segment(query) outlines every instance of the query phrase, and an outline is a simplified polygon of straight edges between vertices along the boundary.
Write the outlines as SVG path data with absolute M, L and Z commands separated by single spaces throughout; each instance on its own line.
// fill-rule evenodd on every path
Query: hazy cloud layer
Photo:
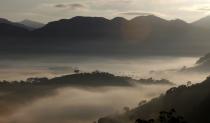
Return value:
M 120 13 L 120 15 L 133 16 L 142 16 L 151 15 L 151 13 L 137 12 L 123 12 L 125 13 Z
M 59 8 L 66 8 L 71 10 L 75 10 L 84 9 L 87 7 L 85 5 L 78 3 L 74 3 L 70 4 L 58 4 L 54 5 L 54 7 Z
M 73 122 L 82 123 L 89 123 L 95 121 L 99 118 L 110 114 L 123 112 L 123 106 L 136 107 L 141 100 L 150 99 L 164 92 L 168 88 L 171 86 L 136 86 L 134 87 L 104 87 L 99 89 L 95 88 L 84 89 L 78 88 L 68 88 L 60 89 L 53 95 L 40 98 L 32 101 L 30 99 L 27 103 L 23 103 L 16 105 L 21 102 L 15 101 L 9 103 L 5 106 L 15 105 L 11 107 L 12 113 L 5 115 L 1 115 L 0 121 L 6 123 L 14 123 L 12 122 L 21 123 L 56 123 L 60 122 L 65 123 Z M 13 96 L 19 97 L 18 93 Z M 34 97 L 36 94 L 34 92 Z
M 31 0 L 23 0 L 15 1 L 7 0 L 9 1 L 0 0 L 0 12 L 1 16 L 9 19 L 16 20 L 22 20 L 26 18 L 46 22 L 51 20 L 55 20 L 63 18 L 68 18 L 79 15 L 90 16 L 103 16 L 108 18 L 112 18 L 120 15 L 117 13 L 136 11 L 141 11 L 147 13 L 153 13 L 168 19 L 175 18 L 180 18 L 188 21 L 192 21 L 204 16 L 209 13 L 206 8 L 209 8 L 210 1 L 206 0 L 195 0 L 191 1 L 187 0 L 170 0 L 172 1 L 164 0 L 71 0 L 73 1 L 65 0 L 59 0 L 61 1 L 53 0 L 49 1 L 45 0 L 39 0 L 35 1 Z M 133 14 L 133 16 L 129 15 L 128 17 L 124 15 L 125 17 L 130 18 L 139 14 Z M 73 11 L 68 11 L 67 8 L 71 10 Z M 54 5 L 52 6 L 47 6 L 45 5 Z M 205 5 L 205 8 L 202 7 Z M 64 9 L 57 9 L 62 8 Z

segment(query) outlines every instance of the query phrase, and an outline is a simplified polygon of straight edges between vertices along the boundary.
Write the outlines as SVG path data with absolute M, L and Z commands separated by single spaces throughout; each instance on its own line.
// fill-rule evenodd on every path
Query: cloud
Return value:
M 120 13 L 120 15 L 133 16 L 139 16 L 152 15 L 151 13 L 141 12 L 122 12 L 124 13 Z
M 58 4 L 54 5 L 54 7 L 59 8 L 65 8 L 73 10 L 77 10 L 84 9 L 87 7 L 85 5 L 78 3 L 73 3 L 69 4 Z
M 103 116 L 114 113 L 122 112 L 122 107 L 127 106 L 133 107 L 137 106 L 138 102 L 145 99 L 150 99 L 157 96 L 161 93 L 167 90 L 170 86 L 136 86 L 134 87 L 104 87 L 99 89 L 95 88 L 84 89 L 78 88 L 63 88 L 58 90 L 56 95 L 43 98 L 39 100 L 35 100 L 28 105 L 24 106 L 13 114 L 6 117 L 4 123 L 51 123 L 69 123 L 73 122 L 82 123 L 90 123 L 94 121 Z
M 93 73 L 91 74 L 87 73 L 83 73 L 81 74 L 77 74 L 69 75 L 61 77 L 57 77 L 52 79 L 42 78 L 33 78 L 26 80 L 28 81 L 16 82 L 18 81 L 12 82 L 0 82 L 0 106 L 2 107 L 0 110 L 0 117 L 6 115 L 11 114 L 15 112 L 19 109 L 25 106 L 34 101 L 44 98 L 52 96 L 57 95 L 58 90 L 67 87 L 71 87 L 78 88 L 84 90 L 92 88 L 93 88 L 95 92 L 97 89 L 102 90 L 100 89 L 107 87 L 112 88 L 134 88 L 138 85 L 144 86 L 149 85 L 148 87 L 158 85 L 173 86 L 167 83 L 166 83 L 162 80 L 157 80 L 157 81 L 150 79 L 142 79 L 137 81 L 137 79 L 135 82 L 126 77 L 121 77 L 115 76 L 111 74 L 105 73 Z M 132 85 L 131 80 L 133 83 Z M 78 95 L 81 96 L 83 95 Z
M 56 5 L 55 6 L 55 7 L 60 8 L 65 8 L 67 6 L 63 4 L 58 4 Z
M 210 11 L 210 7 L 200 7 L 202 8 L 198 8 L 197 10 L 202 11 L 208 11 L 206 12 Z
M 66 66 L 55 66 L 47 68 L 50 69 L 48 70 L 55 74 L 61 74 L 72 73 L 74 70 L 74 68 Z
M 181 10 L 195 12 L 205 12 L 203 13 L 210 11 L 210 4 L 198 4 L 194 5 L 187 7 L 180 8 Z

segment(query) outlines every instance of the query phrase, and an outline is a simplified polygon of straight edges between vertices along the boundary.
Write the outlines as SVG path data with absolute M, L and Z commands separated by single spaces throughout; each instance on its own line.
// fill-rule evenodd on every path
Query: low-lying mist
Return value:
M 79 87 L 71 86 L 64 86 L 60 87 L 46 86 L 41 87 L 28 86 L 15 89 L 12 91 L 2 91 L 5 93 L 0 93 L 0 106 L 2 107 L 0 110 L 0 122 L 7 123 L 70 123 L 76 122 L 77 123 L 90 123 L 98 120 L 98 118 L 112 114 L 116 114 L 124 112 L 124 107 L 128 107 L 133 108 L 138 106 L 138 103 L 144 100 L 149 100 L 160 95 L 170 88 L 176 85 L 171 85 L 151 84 L 147 85 L 141 84 L 136 84 L 132 86 L 94 86 L 86 87 L 78 86 Z M 75 68 L 80 70 L 82 72 L 88 72 L 97 70 L 111 73 L 115 75 L 130 77 L 134 79 L 150 78 L 157 79 L 166 79 L 178 85 L 185 84 L 189 81 L 193 83 L 201 82 L 203 80 L 208 76 L 209 72 L 191 71 L 182 71 L 184 66 L 187 66 L 184 68 L 194 68 L 196 61 L 200 58 L 194 57 L 152 57 L 130 58 L 111 58 L 64 56 L 55 56 L 51 57 L 40 57 L 39 59 L 33 58 L 16 58 L 16 60 L 6 59 L 0 61 L 0 76 L 1 80 L 24 80 L 29 77 L 47 77 L 52 78 L 54 77 L 74 73 Z
M 136 107 L 140 101 L 144 100 L 148 100 L 159 95 L 172 86 L 166 85 L 148 85 L 150 86 L 142 85 L 137 85 L 132 87 L 111 87 L 89 88 L 80 88 L 72 87 L 62 88 L 58 89 L 54 95 L 49 95 L 45 97 L 36 99 L 32 102 L 26 103 L 23 105 L 19 105 L 18 104 L 19 108 L 14 108 L 14 111 L 6 115 L 2 115 L 0 119 L 1 122 L 8 123 L 56 123 L 60 122 L 65 123 L 73 122 L 82 123 L 90 123 L 97 120 L 99 118 L 111 114 L 119 113 L 123 112 L 123 107 L 127 106 L 131 108 Z M 19 103 L 17 102 L 12 102 L 7 105 L 13 105 L 13 103 Z
M 135 78 L 148 78 L 152 77 L 156 79 L 162 79 L 162 78 L 166 79 L 182 84 L 187 81 L 191 81 L 195 82 L 200 81 L 206 78 L 206 74 L 200 72 L 196 72 L 192 77 L 192 74 L 184 73 L 179 74 L 170 70 L 176 70 L 181 69 L 183 66 L 192 67 L 199 58 L 197 57 L 193 57 L 159 56 L 151 56 L 135 58 L 131 57 L 125 58 L 117 57 L 119 58 L 108 57 L 106 58 L 90 56 L 89 57 L 85 56 L 60 55 L 53 56 L 36 56 L 28 58 L 17 56 L 14 58 L 2 59 L 0 62 L 0 76 L 1 80 L 24 80 L 30 77 L 50 77 L 50 78 L 61 75 L 73 73 L 74 69 L 78 68 L 82 71 L 86 72 L 90 72 L 96 70 L 112 73 L 116 75 L 129 76 Z

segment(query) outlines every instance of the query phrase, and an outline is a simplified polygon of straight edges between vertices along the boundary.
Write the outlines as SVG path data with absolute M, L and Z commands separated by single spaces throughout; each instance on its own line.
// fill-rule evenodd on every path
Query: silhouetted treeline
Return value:
M 114 75 L 109 73 L 96 71 L 91 73 L 80 73 L 79 71 L 75 71 L 76 73 L 74 74 L 57 77 L 51 79 L 47 78 L 30 78 L 24 81 L 0 81 L 0 116 L 5 115 L 14 111 L 20 107 L 25 105 L 28 103 L 33 102 L 33 101 L 44 97 L 53 95 L 57 94 L 57 90 L 62 88 L 69 87 L 74 87 L 86 89 L 86 87 L 91 87 L 95 89 L 97 88 L 109 86 L 109 87 L 116 86 L 122 87 L 132 86 L 136 86 L 133 84 L 134 80 L 135 82 L 141 84 L 138 80 L 135 80 L 129 77 L 117 76 Z M 158 81 L 159 85 L 167 83 L 162 83 Z M 168 83 L 166 84 L 172 85 L 172 83 Z M 151 82 L 154 83 L 154 80 Z M 142 83 L 145 85 L 145 82 Z
M 145 119 L 139 118 L 135 120 L 134 121 L 133 123 L 187 123 L 184 118 L 183 116 L 178 115 L 178 114 L 175 109 L 172 109 L 168 111 L 160 111 L 158 115 L 154 115 L 154 117 L 150 119 L 148 118 Z M 111 118 L 103 118 L 99 119 L 98 123 L 129 123 L 133 121 L 123 121 L 125 119 L 122 117 L 111 117 L 113 118 L 109 117 Z M 128 113 L 129 115 L 129 111 L 124 112 L 127 114 Z M 123 119 L 120 119 L 121 118 Z
M 166 79 L 156 80 L 152 79 L 154 78 L 149 78 L 147 79 L 139 79 L 138 81 L 142 84 L 162 84 L 160 83 L 165 84 L 173 84 L 173 83 Z
M 169 110 L 171 111 L 161 111 L 159 114 L 158 118 L 154 119 L 144 120 L 139 118 L 134 122 L 137 123 L 187 123 L 184 119 L 184 117 L 177 115 L 176 110 L 174 109 Z
M 60 77 L 56 77 L 51 79 L 47 78 L 28 78 L 27 80 L 23 81 L 0 81 L 0 87 L 9 86 L 21 86 L 26 85 L 24 86 L 35 85 L 51 85 L 62 86 L 66 85 L 73 86 L 131 86 L 134 84 L 142 84 L 147 85 L 152 84 L 173 85 L 173 83 L 169 81 L 164 79 L 160 80 L 155 80 L 151 78 L 147 79 L 141 79 L 137 80 L 130 78 L 132 77 L 120 76 L 116 76 L 112 74 L 105 72 L 93 71 L 95 72 L 89 73 L 78 73 L 67 75 L 62 76 Z
M 170 89 L 164 94 L 157 98 L 155 98 L 148 102 L 121 115 L 116 115 L 103 118 L 98 121 L 104 121 L 98 123 L 108 123 L 107 121 L 111 122 L 112 123 L 122 123 L 133 122 L 137 119 L 139 118 L 146 119 L 153 118 L 153 117 L 158 115 L 160 110 L 164 110 L 166 111 L 172 108 L 176 109 L 176 111 L 180 113 L 179 114 L 185 118 L 185 120 L 191 123 L 206 123 L 210 122 L 209 111 L 210 113 L 210 104 L 209 106 L 210 98 L 210 78 L 209 76 L 206 80 L 201 83 L 191 85 L 191 84 L 186 85 L 182 85 L 178 87 L 174 87 Z

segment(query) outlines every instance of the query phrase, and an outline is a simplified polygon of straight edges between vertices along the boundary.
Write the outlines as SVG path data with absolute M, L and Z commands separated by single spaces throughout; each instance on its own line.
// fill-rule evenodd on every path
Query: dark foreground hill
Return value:
M 147 103 L 140 106 L 125 113 L 125 114 L 106 117 L 99 120 L 99 123 L 134 123 L 136 119 L 140 118 L 142 119 L 146 119 L 157 118 L 159 112 L 164 110 L 167 111 L 173 108 L 177 110 L 178 113 L 182 116 L 190 123 L 206 123 L 210 122 L 209 111 L 210 113 L 210 104 L 209 106 L 210 98 L 210 80 L 209 76 L 206 80 L 201 83 L 190 86 L 186 86 L 184 85 L 177 87 L 172 88 L 167 91 L 166 94 L 160 96 L 160 97 L 153 99 Z

